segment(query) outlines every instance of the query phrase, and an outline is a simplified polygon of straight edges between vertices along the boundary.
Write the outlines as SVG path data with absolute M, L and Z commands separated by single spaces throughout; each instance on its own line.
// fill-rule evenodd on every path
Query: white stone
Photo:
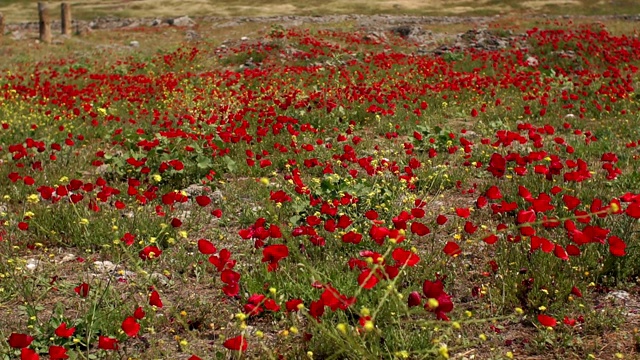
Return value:
M 116 270 L 117 266 L 111 262 L 109 261 L 95 261 L 93 264 L 95 270 L 101 273 L 105 273 L 110 272 Z
M 25 266 L 28 270 L 33 271 L 41 264 L 40 260 L 35 259 L 31 258 L 33 259 L 28 259 L 26 264 Z

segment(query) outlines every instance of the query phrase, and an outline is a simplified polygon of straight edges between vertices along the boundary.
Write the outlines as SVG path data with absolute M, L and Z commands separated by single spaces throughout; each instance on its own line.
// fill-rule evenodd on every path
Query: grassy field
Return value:
M 184 15 L 195 16 L 220 16 L 224 17 L 239 16 L 309 15 L 346 14 L 377 14 L 446 15 L 506 15 L 527 13 L 532 14 L 571 15 L 632 15 L 640 12 L 640 4 L 633 0 L 532 0 L 524 1 L 502 0 L 483 0 L 479 1 L 467 0 L 397 0 L 347 1 L 307 2 L 288 1 L 202 0 L 179 1 L 175 0 L 112 0 L 108 1 L 89 0 L 85 1 L 71 2 L 74 16 L 79 19 L 89 20 L 99 16 L 136 17 L 172 17 Z M 37 21 L 36 0 L 1 0 L 0 11 L 8 22 Z M 51 7 L 57 10 L 59 2 L 49 2 Z
M 637 95 L 640 48 L 637 22 L 586 18 L 549 19 L 535 16 L 507 15 L 479 24 L 413 24 L 413 37 L 403 38 L 387 24 L 363 25 L 355 20 L 320 24 L 245 23 L 228 25 L 225 19 L 186 27 L 135 27 L 56 38 L 52 46 L 36 42 L 37 33 L 0 39 L 0 261 L 0 359 L 572 359 L 634 359 L 640 357 L 640 246 L 640 108 Z M 170 2 L 101 3 L 106 13 L 125 16 L 189 14 L 198 2 L 172 8 Z M 502 5 L 488 0 L 468 13 L 471 2 L 448 3 L 447 13 L 482 14 Z M 563 11 L 559 5 L 510 1 L 510 11 Z M 373 4 L 367 12 L 412 8 L 427 14 L 426 2 Z M 304 13 L 357 10 L 344 2 L 343 7 L 283 9 Z M 596 2 L 564 5 L 573 13 L 594 13 Z M 24 14 L 16 3 L 3 2 L 4 14 Z M 233 16 L 235 3 L 219 5 Z M 607 12 L 624 7 L 618 2 L 607 4 Z M 437 55 L 432 51 L 445 45 L 451 48 Z

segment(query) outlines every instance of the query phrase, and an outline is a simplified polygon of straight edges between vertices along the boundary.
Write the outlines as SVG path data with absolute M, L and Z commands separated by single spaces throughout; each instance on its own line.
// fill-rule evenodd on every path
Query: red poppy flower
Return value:
M 627 245 L 626 244 L 623 240 L 616 236 L 610 236 L 608 240 L 609 248 L 611 254 L 618 257 L 624 256 L 626 253 L 626 249 Z
M 88 296 L 90 288 L 89 284 L 85 283 L 83 283 L 78 286 L 74 288 L 74 291 L 80 296 L 84 298 L 85 298 Z
M 414 291 L 410 293 L 408 297 L 408 306 L 411 307 L 420 306 L 421 304 L 421 297 L 419 293 L 420 292 Z
M 276 270 L 278 266 L 278 262 L 284 258 L 288 257 L 289 253 L 289 250 L 287 246 L 283 244 L 275 244 L 267 246 L 263 249 L 263 255 L 262 262 L 269 262 L 267 269 L 269 273 L 270 272 Z
M 135 317 L 131 316 L 128 316 L 122 323 L 121 328 L 125 333 L 128 337 L 133 337 L 137 335 L 140 329 L 140 325 L 137 321 Z
M 522 210 L 518 212 L 517 217 L 517 222 L 520 224 L 530 223 L 535 222 L 536 218 L 536 213 L 532 210 Z
M 239 284 L 237 283 L 230 283 L 232 284 L 227 284 L 223 286 L 222 290 L 224 294 L 230 297 L 234 297 L 238 295 L 240 289 L 239 288 Z
M 227 339 L 223 344 L 224 347 L 230 350 L 242 352 L 246 351 L 248 345 L 246 339 L 241 335 L 233 338 Z
M 299 310 L 299 305 L 304 304 L 302 299 L 291 299 L 285 303 L 285 307 L 288 313 L 289 312 L 295 312 Z
M 358 244 L 361 242 L 363 237 L 362 234 L 357 233 L 353 231 L 349 231 L 342 236 L 342 241 L 346 243 Z
M 369 211 L 365 212 L 365 217 L 370 220 L 376 220 L 378 217 L 378 213 L 374 210 L 367 210 Z
M 64 338 L 68 338 L 72 336 L 73 335 L 75 331 L 75 327 L 69 328 L 67 328 L 67 323 L 63 322 L 56 328 L 55 333 L 56 336 Z
M 396 248 L 392 253 L 392 258 L 397 262 L 399 266 L 405 265 L 411 267 L 416 265 L 420 261 L 420 257 L 416 254 L 408 250 L 400 248 Z
M 567 316 L 565 316 L 563 320 L 563 323 L 567 325 L 572 327 L 576 325 L 577 321 L 574 319 L 570 318 Z
M 323 315 L 325 306 L 322 300 L 323 299 L 320 299 L 316 301 L 312 301 L 309 308 L 309 314 L 315 319 L 319 322 L 320 322 L 320 317 Z
M 427 226 L 420 222 L 414 221 L 411 225 L 411 232 L 419 236 L 424 236 L 430 233 L 430 229 Z
M 162 250 L 161 250 L 156 246 L 149 245 L 142 249 L 139 253 L 139 257 L 143 260 L 151 260 L 157 258 L 162 254 Z
M 337 226 L 337 227 L 341 229 L 345 229 L 351 225 L 353 221 L 346 215 L 341 215 L 338 221 Z
M 423 284 L 423 293 L 426 298 L 436 300 L 434 301 L 428 301 L 425 305 L 425 309 L 435 313 L 438 319 L 448 321 L 449 319 L 446 314 L 452 310 L 454 306 L 450 296 L 444 291 L 444 287 L 441 280 L 437 280 L 433 282 L 426 279 Z
M 499 178 L 503 177 L 505 173 L 506 169 L 506 162 L 505 158 L 501 155 L 497 153 L 493 153 L 490 159 L 488 168 L 487 169 L 494 177 Z
M 135 235 L 132 234 L 128 232 L 123 235 L 123 236 L 120 240 L 126 244 L 127 246 L 131 246 L 134 243 L 135 239 Z
M 498 187 L 494 185 L 493 184 L 486 192 L 486 197 L 492 200 L 494 200 L 501 199 L 503 196 Z
M 581 291 L 575 286 L 573 286 L 571 290 L 571 294 L 572 294 L 580 298 L 583 296 Z
M 170 223 L 173 228 L 178 228 L 182 226 L 182 221 L 180 219 L 173 217 L 175 218 L 172 218 Z
M 379 278 L 376 275 L 371 269 L 367 268 L 362 271 L 358 277 L 358 283 L 362 288 L 367 289 L 372 289 L 379 282 Z
M 580 199 L 577 198 L 570 195 L 564 194 L 566 195 L 563 195 L 562 199 L 565 205 L 570 211 L 576 208 L 581 203 Z
M 195 201 L 196 199 L 197 204 L 201 206 L 202 207 L 204 207 L 210 204 L 211 202 L 211 198 L 207 196 L 203 195 L 198 195 L 200 196 L 196 196 Z
M 580 249 L 575 245 L 571 244 L 570 244 L 566 246 L 566 250 L 569 256 L 579 256 L 581 253 Z
M 464 218 L 468 218 L 470 215 L 470 209 L 468 208 L 456 208 L 455 210 L 457 215 L 460 217 Z
M 59 346 L 51 345 L 49 348 L 49 352 L 50 360 L 61 360 L 68 359 L 69 357 L 66 352 L 67 351 L 63 346 Z
M 118 350 L 117 339 L 104 336 L 100 335 L 102 336 L 99 336 L 98 344 L 98 348 L 100 349 L 107 350 Z
M 320 299 L 324 306 L 328 306 L 332 311 L 345 310 L 355 303 L 356 301 L 355 297 L 347 297 L 346 295 L 340 294 L 338 290 L 327 284 L 324 291 L 321 295 Z
M 486 243 L 490 245 L 495 243 L 499 240 L 498 239 L 497 235 L 493 234 L 490 235 L 485 237 L 484 236 L 483 241 Z
M 272 165 L 272 164 L 271 160 L 267 159 L 261 159 L 259 163 L 260 168 L 264 168 Z
M 150 295 L 149 302 L 150 305 L 155 306 L 158 308 L 162 308 L 163 306 L 163 304 L 160 297 L 158 292 L 155 290 L 153 290 Z
M 213 209 L 215 210 L 211 211 L 211 215 L 214 216 L 219 219 L 220 218 L 221 218 L 223 214 L 221 209 Z
M 537 317 L 537 318 L 540 323 L 541 324 L 546 327 L 555 327 L 557 324 L 557 322 L 555 318 L 543 314 L 539 314 Z
M 29 346 L 33 340 L 33 337 L 29 335 L 20 333 L 13 333 L 9 335 L 8 341 L 9 345 L 13 348 L 19 349 L 21 348 L 25 348 Z
M 381 246 L 384 241 L 384 240 L 389 234 L 389 229 L 384 227 L 380 227 L 373 225 L 372 224 L 371 230 L 370 228 L 369 234 L 374 241 L 375 242 Z
M 485 208 L 488 203 L 488 201 L 487 198 L 485 196 L 479 196 L 477 200 L 476 201 L 476 207 L 479 209 Z
M 198 248 L 200 252 L 201 253 L 205 255 L 210 255 L 215 253 L 216 249 L 212 242 L 209 241 L 205 239 L 199 239 L 197 245 L 198 243 Z
M 475 226 L 472 222 L 468 221 L 466 221 L 464 227 L 465 232 L 469 234 L 474 234 L 478 228 L 478 226 Z
M 636 219 L 640 219 L 640 204 L 639 202 L 635 202 L 631 204 L 630 204 L 625 211 L 626 214 L 631 217 Z
M 216 267 L 218 271 L 223 271 L 225 268 L 230 269 L 235 266 L 235 260 L 230 260 L 231 252 L 227 249 L 222 249 L 219 254 L 219 256 L 213 255 L 208 258 L 208 261 Z
M 458 244 L 452 241 L 448 241 L 443 250 L 446 255 L 448 255 L 454 257 L 460 254 L 461 250 Z
M 38 353 L 37 355 L 36 351 L 28 348 L 22 348 L 21 350 L 21 354 L 20 359 L 23 360 L 38 360 L 40 359 Z
M 290 202 L 292 199 L 286 192 L 282 190 L 277 190 L 279 191 L 270 191 L 270 200 L 277 203 L 281 203 Z
M 139 320 L 143 319 L 146 315 L 142 307 L 138 307 L 134 312 L 134 314 L 133 316 L 138 320 Z
M 280 306 L 276 303 L 274 299 L 267 299 L 264 303 L 265 310 L 266 309 L 270 311 L 275 312 L 281 311 L 280 310 Z
M 557 244 L 555 245 L 554 254 L 555 256 L 565 261 L 569 259 L 569 257 L 566 251 L 561 245 Z

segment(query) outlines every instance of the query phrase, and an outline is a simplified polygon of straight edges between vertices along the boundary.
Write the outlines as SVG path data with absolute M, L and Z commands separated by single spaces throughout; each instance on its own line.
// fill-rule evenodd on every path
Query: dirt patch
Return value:
M 179 1 L 175 0 L 118 0 L 110 1 L 88 0 L 73 4 L 72 14 L 79 19 L 89 19 L 99 16 L 111 15 L 121 17 L 172 17 L 186 15 L 193 17 L 214 16 L 228 17 L 233 16 L 316 15 L 347 14 L 403 14 L 438 15 L 505 14 L 518 12 L 525 8 L 536 12 L 557 9 L 555 13 L 580 14 L 588 10 L 584 3 L 592 4 L 589 8 L 605 5 L 603 0 L 594 6 L 591 2 L 572 0 L 531 0 L 523 2 L 504 1 L 498 2 L 487 0 L 472 1 L 468 0 L 378 0 L 354 2 L 339 0 L 322 3 L 314 2 L 296 2 L 292 1 L 278 2 L 269 0 L 261 2 L 228 0 L 224 1 L 202 0 Z M 36 3 L 31 1 L 15 1 L 5 1 L 0 11 L 5 17 L 5 22 L 35 22 L 37 18 Z M 636 13 L 628 4 L 606 3 L 607 13 Z M 56 19 L 59 11 L 58 3 L 50 3 L 50 11 Z
M 521 3 L 521 6 L 530 9 L 534 11 L 539 11 L 549 6 L 569 7 L 570 6 L 579 6 L 581 5 L 580 1 L 574 0 L 554 1 L 556 0 L 536 0 L 532 1 L 525 1 Z

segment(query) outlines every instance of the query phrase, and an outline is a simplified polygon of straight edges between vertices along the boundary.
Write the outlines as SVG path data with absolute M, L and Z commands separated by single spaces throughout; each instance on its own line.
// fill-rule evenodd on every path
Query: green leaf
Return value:
M 197 167 L 201 169 L 206 169 L 211 168 L 213 164 L 210 158 L 203 156 L 198 156 L 196 160 L 197 162 Z
M 229 172 L 233 173 L 236 172 L 237 168 L 237 163 L 228 156 L 225 156 L 222 158 L 226 165 Z

